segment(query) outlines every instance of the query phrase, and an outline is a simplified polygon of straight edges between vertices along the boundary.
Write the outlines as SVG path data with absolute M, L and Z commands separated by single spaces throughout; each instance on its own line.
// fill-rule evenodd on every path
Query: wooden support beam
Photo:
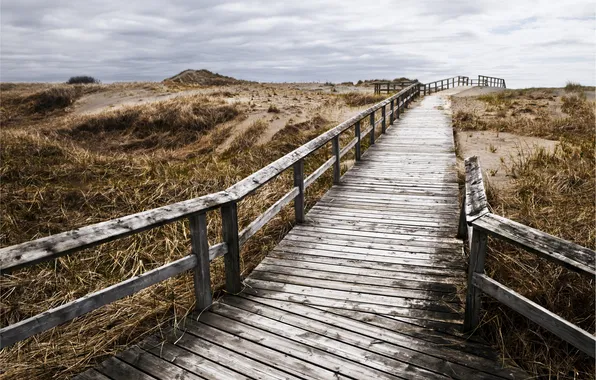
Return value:
M 305 199 L 304 190 L 305 186 L 304 181 L 304 159 L 302 159 L 293 164 L 293 172 L 294 186 L 298 188 L 298 195 L 294 198 L 295 219 L 296 223 L 303 223 L 305 220 Z
M 207 232 L 207 225 L 206 212 L 189 217 L 192 253 L 197 257 L 197 264 L 193 271 L 193 276 L 196 305 L 196 310 L 204 310 L 212 304 L 212 299 L 210 269 L 209 246 Z
M 340 182 L 341 173 L 340 160 L 340 153 L 339 136 L 335 136 L 332 141 L 332 145 L 333 155 L 335 156 L 335 160 L 333 168 L 333 183 L 335 184 L 339 184 Z M 373 128 L 373 132 L 372 132 L 374 135 L 374 125 Z
M 472 230 L 471 247 L 469 261 L 467 288 L 463 332 L 471 332 L 477 328 L 479 323 L 479 315 L 481 303 L 481 293 L 479 289 L 474 286 L 473 281 L 474 274 L 483 274 L 487 248 L 487 236 L 484 232 L 474 229 Z
M 382 110 L 382 117 L 381 130 L 383 134 L 386 132 L 386 107 L 385 105 L 381 108 Z
M 225 288 L 228 293 L 237 294 L 242 290 L 242 284 L 240 274 L 240 253 L 238 227 L 237 206 L 237 202 L 231 202 L 221 207 L 223 239 L 227 246 L 227 252 L 224 258 L 226 281 Z
M 358 140 L 356 145 L 355 146 L 355 160 L 360 162 L 361 158 L 361 134 L 360 121 L 357 121 L 355 125 L 355 136 Z
M 370 133 L 370 145 L 374 145 L 375 143 L 375 112 L 372 112 L 370 115 L 370 123 L 372 130 Z
M 580 350 L 594 358 L 596 354 L 595 350 L 596 346 L 596 337 L 588 332 L 576 326 L 557 315 L 508 288 L 496 281 L 483 274 L 475 273 L 473 276 L 473 285 L 478 289 L 539 325 L 568 342 Z

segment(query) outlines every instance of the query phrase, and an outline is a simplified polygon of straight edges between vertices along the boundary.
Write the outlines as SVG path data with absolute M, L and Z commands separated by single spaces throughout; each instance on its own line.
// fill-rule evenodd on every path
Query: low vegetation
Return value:
M 594 224 L 596 188 L 595 157 L 595 103 L 587 99 L 584 92 L 566 90 L 562 96 L 553 89 L 514 90 L 476 98 L 487 106 L 485 112 L 458 112 L 454 118 L 457 130 L 495 130 L 559 140 L 559 146 L 552 152 L 541 149 L 522 152 L 507 169 L 512 181 L 510 191 L 497 191 L 489 187 L 490 203 L 495 213 L 590 248 L 596 247 Z M 594 281 L 498 240 L 491 240 L 489 244 L 489 254 L 487 258 L 487 271 L 491 276 L 542 306 L 594 334 L 595 285 Z M 481 332 L 493 343 L 499 346 L 505 358 L 512 360 L 537 378 L 578 379 L 594 377 L 594 361 L 557 337 L 496 302 L 486 298 L 484 304 L 485 312 Z M 495 115 L 495 108 L 505 110 L 506 116 Z M 526 113 L 518 113 L 522 109 L 527 109 Z
M 220 152 L 218 148 L 231 134 L 231 124 L 244 118 L 246 103 L 226 103 L 211 96 L 195 95 L 183 99 L 174 99 L 82 116 L 48 114 L 42 123 L 31 125 L 29 116 L 23 109 L 22 118 L 13 120 L 12 127 L 0 130 L 3 148 L 1 152 L 0 190 L 3 196 L 0 214 L 1 245 L 6 246 L 199 196 L 224 189 L 335 125 L 326 114 L 334 114 L 340 101 L 333 95 L 311 112 L 312 118 L 299 124 L 289 123 L 270 140 L 255 148 L 268 122 L 260 121 L 234 137 L 228 148 Z M 166 323 L 175 323 L 193 309 L 194 301 L 191 274 L 185 274 L 149 288 L 133 296 L 101 308 L 83 317 L 0 351 L 3 379 L 40 378 L 66 378 L 158 330 Z M 0 286 L 4 291 L 0 299 L 0 325 L 6 326 L 175 260 L 190 253 L 187 221 L 181 221 L 45 263 L 22 269 L 0 278 Z M 293 208 L 287 207 L 242 248 L 242 273 L 248 274 L 293 225 Z M 242 229 L 293 187 L 291 170 L 239 203 L 239 224 Z M 329 171 L 307 190 L 307 206 L 312 205 L 326 190 L 333 180 Z M 306 159 L 305 172 L 310 173 L 330 157 L 331 147 L 324 147 Z M 210 244 L 220 242 L 221 219 L 217 211 L 208 214 Z M 220 290 L 224 280 L 223 263 L 220 257 L 211 264 L 213 289 Z M 354 131 L 346 133 L 346 140 L 352 139 Z
M 358 92 L 349 92 L 339 95 L 339 96 L 344 99 L 347 105 L 352 107 L 356 107 L 374 104 L 383 100 L 388 96 L 384 95 L 379 95 L 381 94 L 376 95 L 368 93 Z
M 97 79 L 93 77 L 89 76 L 74 76 L 69 78 L 69 80 L 65 83 L 70 84 L 97 84 L 101 82 Z

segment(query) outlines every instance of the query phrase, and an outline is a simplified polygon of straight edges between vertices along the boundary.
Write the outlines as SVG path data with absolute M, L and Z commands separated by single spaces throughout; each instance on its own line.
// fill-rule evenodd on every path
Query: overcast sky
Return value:
M 91 75 L 105 81 L 159 81 L 188 68 L 197 69 L 203 68 L 242 79 L 264 81 L 354 81 L 367 78 L 413 77 L 426 81 L 457 75 L 475 76 L 481 74 L 506 78 L 509 87 L 562 86 L 569 80 L 595 84 L 595 6 L 593 1 L 556 0 L 534 1 L 423 0 L 411 1 L 334 1 L 312 0 L 270 1 L 186 0 L 165 1 L 143 0 L 1 0 L 1 81 L 63 81 L 74 75 Z

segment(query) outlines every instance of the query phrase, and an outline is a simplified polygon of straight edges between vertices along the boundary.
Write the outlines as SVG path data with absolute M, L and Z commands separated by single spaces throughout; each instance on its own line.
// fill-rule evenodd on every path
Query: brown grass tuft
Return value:
M 375 95 L 366 93 L 356 92 L 350 92 L 339 95 L 339 96 L 344 99 L 345 103 L 349 106 L 353 107 L 357 107 L 377 103 L 387 98 L 387 96 L 381 95 Z

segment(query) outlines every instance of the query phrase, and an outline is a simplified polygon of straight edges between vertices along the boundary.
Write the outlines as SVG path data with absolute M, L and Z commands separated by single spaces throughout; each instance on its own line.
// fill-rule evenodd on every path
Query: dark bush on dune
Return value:
M 74 76 L 69 78 L 69 80 L 65 83 L 70 84 L 96 84 L 100 83 L 100 80 L 90 76 Z

